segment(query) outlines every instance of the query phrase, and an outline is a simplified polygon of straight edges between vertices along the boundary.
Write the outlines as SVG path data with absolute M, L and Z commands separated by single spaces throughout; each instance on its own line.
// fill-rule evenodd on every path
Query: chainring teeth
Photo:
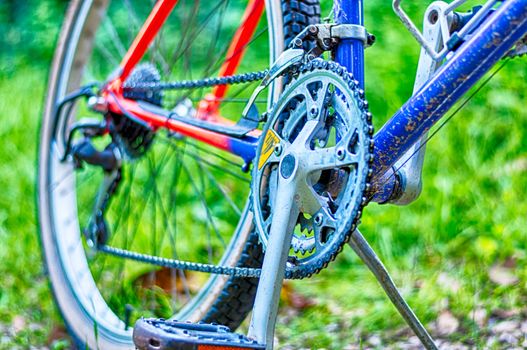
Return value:
M 327 193 L 329 186 L 326 180 L 322 180 L 322 172 L 327 171 L 330 175 L 345 169 L 348 177 L 337 191 L 340 195 L 336 198 L 326 197 L 326 203 L 337 205 L 334 211 L 327 210 L 333 217 L 333 222 L 345 221 L 344 225 L 314 227 L 314 217 L 307 218 L 302 211 L 293 236 L 286 274 L 286 278 L 302 278 L 311 276 L 326 267 L 339 253 L 359 221 L 363 206 L 368 203 L 364 194 L 369 187 L 373 147 L 373 138 L 372 116 L 368 109 L 368 103 L 364 98 L 364 92 L 346 69 L 336 63 L 316 59 L 297 70 L 297 75 L 292 77 L 278 101 L 269 115 L 268 123 L 264 126 L 263 135 L 272 130 L 286 142 L 292 142 L 300 133 L 309 117 L 308 96 L 304 96 L 298 91 L 307 91 L 313 101 L 322 103 L 322 110 L 316 117 L 324 126 L 314 131 L 309 140 L 311 150 L 327 148 L 327 140 L 333 137 L 334 147 L 339 143 L 334 140 L 349 137 L 346 141 L 352 144 L 351 139 L 356 136 L 347 134 L 357 133 L 357 137 L 352 146 L 344 144 L 347 151 L 360 158 L 354 166 L 337 166 L 320 172 L 318 181 L 311 184 L 312 189 L 322 181 Z M 253 168 L 252 198 L 256 227 L 264 247 L 268 233 L 263 227 L 263 221 L 268 222 L 272 216 L 273 195 L 269 193 L 269 180 L 272 176 L 262 176 L 265 171 L 271 172 L 272 163 L 278 164 L 277 160 L 268 158 L 261 169 Z M 319 100 L 320 88 L 315 93 L 306 87 L 326 79 L 321 85 L 327 84 L 323 101 Z M 261 149 L 259 144 L 256 163 L 259 161 Z M 324 237 L 324 242 L 316 241 Z M 323 145 L 317 145 L 320 139 Z M 323 190 L 316 194 L 321 196 Z M 329 92 L 331 84 L 333 90 Z M 329 108 L 333 109 L 332 115 Z M 352 114 L 354 119 L 349 119 Z M 265 209 L 263 214 L 260 209 Z M 334 134 L 330 136 L 332 129 Z

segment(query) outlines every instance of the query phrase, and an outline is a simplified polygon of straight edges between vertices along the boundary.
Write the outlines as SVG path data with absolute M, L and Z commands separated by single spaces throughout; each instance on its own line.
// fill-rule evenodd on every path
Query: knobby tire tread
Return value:
M 231 277 L 207 314 L 203 320 L 204 322 L 221 324 L 227 326 L 233 331 L 243 322 L 247 315 L 252 309 L 256 294 L 259 279 L 253 278 L 235 277 Z M 298 34 L 307 26 L 311 24 L 316 24 L 320 22 L 320 11 L 319 0 L 282 0 L 282 11 L 284 26 L 284 36 L 285 48 L 287 48 L 292 39 Z M 250 236 L 242 253 L 238 266 L 243 267 L 260 268 L 262 265 L 264 254 L 256 232 L 253 231 Z

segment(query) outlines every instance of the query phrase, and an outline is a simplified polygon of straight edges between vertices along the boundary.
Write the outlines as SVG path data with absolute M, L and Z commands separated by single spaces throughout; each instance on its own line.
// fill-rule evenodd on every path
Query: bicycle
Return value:
M 527 30 L 526 0 L 489 1 L 481 8 L 464 14 L 455 11 L 465 0 L 431 3 L 425 15 L 425 31 L 422 35 L 395 0 L 392 6 L 423 48 L 413 97 L 374 135 L 364 91 L 364 49 L 376 41 L 363 24 L 362 1 L 333 1 L 334 23 L 320 23 L 320 8 L 317 0 L 288 1 L 250 0 L 246 7 L 236 2 L 221 1 L 208 7 L 193 1 L 158 0 L 153 7 L 141 2 L 73 1 L 68 11 L 52 67 L 40 140 L 38 189 L 39 219 L 44 256 L 56 302 L 73 337 L 82 346 L 93 348 L 133 348 L 131 323 L 142 315 L 221 324 L 229 328 L 139 320 L 136 341 L 146 340 L 145 346 L 158 349 L 171 334 L 140 333 L 167 327 L 207 335 L 223 333 L 232 346 L 271 348 L 282 279 L 309 277 L 326 267 L 348 243 L 376 276 L 395 306 L 427 348 L 435 348 L 433 341 L 399 293 L 389 274 L 357 229 L 362 210 L 370 202 L 407 204 L 418 198 L 426 133 L 501 57 L 523 55 Z M 237 328 L 252 309 L 249 338 L 238 346 L 228 330 Z M 231 84 L 261 84 L 232 92 Z M 223 22 L 228 15 L 242 19 L 237 26 Z M 259 60 L 262 45 L 269 53 L 268 64 Z M 208 281 L 186 271 L 211 272 Z M 258 22 L 266 7 L 267 28 Z M 191 223 L 193 228 L 182 232 L 181 225 Z M 127 35 L 130 46 L 121 42 Z M 97 117 L 83 118 L 88 113 Z

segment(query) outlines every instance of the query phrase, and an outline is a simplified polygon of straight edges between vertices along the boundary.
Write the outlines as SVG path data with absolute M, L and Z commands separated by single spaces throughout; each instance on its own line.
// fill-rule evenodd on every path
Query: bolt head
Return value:
M 316 106 L 312 106 L 309 111 L 309 115 L 311 119 L 315 118 L 318 114 L 318 108 Z
M 276 156 L 280 156 L 282 152 L 282 145 L 280 144 L 276 144 L 274 148 L 274 152 Z
M 343 148 L 339 148 L 338 150 L 337 148 L 336 155 L 339 160 L 343 160 L 345 157 L 345 150 Z
M 318 214 L 314 217 L 314 223 L 318 226 L 322 225 L 323 219 L 322 213 L 321 215 L 320 213 Z

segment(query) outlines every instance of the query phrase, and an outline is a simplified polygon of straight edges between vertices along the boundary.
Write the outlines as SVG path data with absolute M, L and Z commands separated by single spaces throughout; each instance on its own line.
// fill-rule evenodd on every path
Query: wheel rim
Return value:
M 75 292 L 75 296 L 88 317 L 95 320 L 100 330 L 111 330 L 113 338 L 128 342 L 130 338 L 130 331 L 125 329 L 123 322 L 117 317 L 112 309 L 108 307 L 104 297 L 99 292 L 100 287 L 91 278 L 90 266 L 84 257 L 85 248 L 79 228 L 83 225 L 78 218 L 78 197 L 76 191 L 72 191 L 80 181 L 71 164 L 58 162 L 60 150 L 54 142 L 49 146 L 49 153 L 45 158 L 50 157 L 47 161 L 48 170 L 45 175 L 44 185 L 49 191 L 46 196 L 52 219 L 50 224 L 59 255 L 62 259 L 61 266 L 69 284 L 69 288 Z M 187 304 L 175 317 L 196 320 L 205 313 L 226 280 L 224 276 L 212 276 L 202 289 L 202 293 L 196 294 L 192 302 Z M 92 49 L 89 44 L 72 47 L 65 53 L 62 74 L 59 78 L 54 93 L 55 97 L 63 96 L 81 81 L 81 68 L 69 69 L 74 66 L 73 61 L 79 68 L 84 65 L 78 63 L 79 55 Z M 224 250 L 241 253 L 241 242 L 245 240 L 251 229 L 251 219 L 247 214 L 247 209 L 239 206 L 237 210 L 242 219 L 235 229 L 233 242 L 230 246 L 224 242 Z M 79 10 L 79 18 L 83 17 L 88 20 L 78 21 L 74 26 L 69 42 L 75 42 L 77 37 L 87 29 L 83 26 L 93 20 L 94 9 L 103 10 L 106 6 L 105 2 L 95 1 L 83 3 Z M 224 254 L 224 259 L 216 257 L 214 262 L 219 263 L 234 264 L 237 259 L 237 253 Z M 125 174 L 129 179 L 133 174 L 133 170 L 125 170 Z M 83 294 L 79 292 L 73 285 L 82 286 Z M 177 143 L 181 141 L 170 137 L 169 143 Z M 160 153 L 152 152 L 153 157 L 158 157 Z M 158 169 L 150 163 L 150 170 Z M 182 168 L 190 176 L 191 170 Z M 197 153 L 202 153 L 207 150 L 201 150 Z M 185 146 L 191 144 L 185 141 Z

